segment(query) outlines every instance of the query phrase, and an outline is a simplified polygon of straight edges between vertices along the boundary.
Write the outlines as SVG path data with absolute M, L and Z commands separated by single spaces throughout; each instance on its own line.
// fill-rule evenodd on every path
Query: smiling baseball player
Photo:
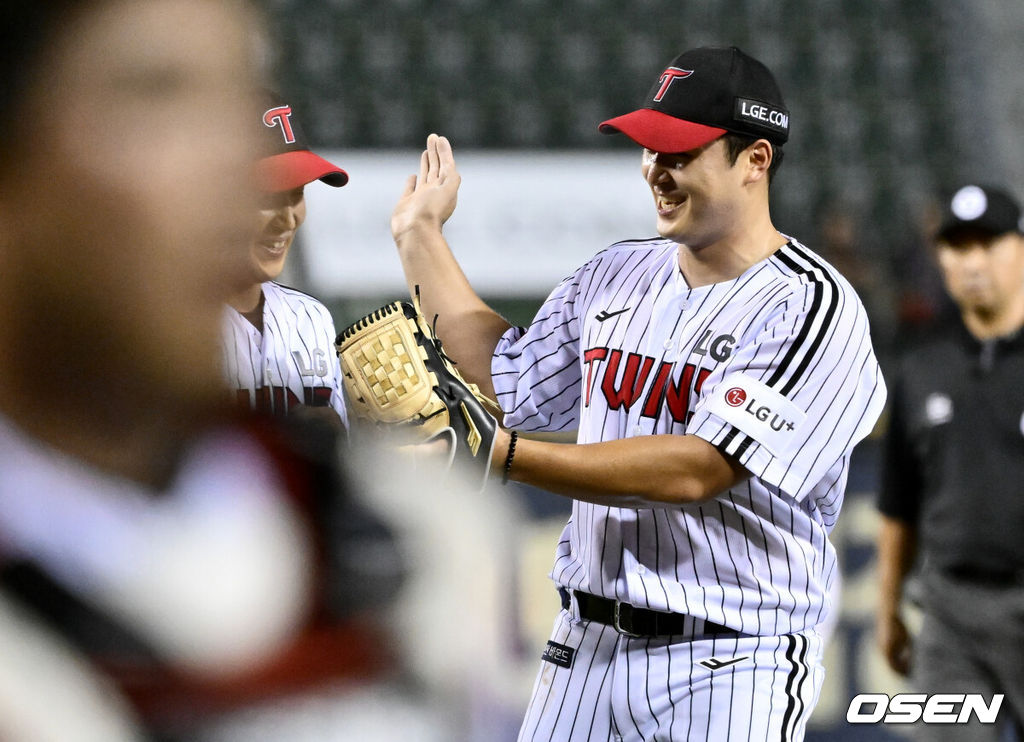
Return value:
M 335 327 L 325 305 L 309 295 L 274 282 L 282 272 L 297 231 L 307 215 L 303 188 L 315 179 L 339 188 L 348 181 L 347 173 L 309 150 L 290 106 L 273 99 L 265 106 L 259 126 L 270 154 L 258 162 L 257 175 L 264 200 L 256 218 L 256 229 L 248 250 L 248 282 L 235 288 L 225 312 L 224 333 L 224 367 L 228 382 L 242 406 L 282 416 L 301 405 L 333 409 L 344 425 L 348 425 L 340 378 L 340 369 L 334 348 Z
M 789 114 L 768 68 L 736 48 L 702 48 L 685 52 L 660 73 L 640 109 L 605 122 L 601 131 L 623 133 L 643 147 L 642 172 L 654 200 L 659 238 L 621 242 L 599 253 L 556 287 L 528 328 L 513 328 L 475 295 L 442 236 L 441 226 L 454 210 L 459 178 L 448 142 L 433 136 L 393 215 L 392 227 L 408 283 L 421 286 L 425 314 L 438 314 L 437 332 L 466 378 L 497 394 L 511 432 L 499 431 L 491 468 L 514 479 L 574 498 L 572 515 L 557 546 L 552 575 L 564 602 L 546 649 L 520 736 L 521 740 L 800 740 L 823 681 L 819 627 L 830 611 L 829 591 L 837 575 L 836 553 L 828 538 L 842 504 L 851 450 L 872 428 L 884 404 L 885 388 L 872 348 L 865 310 L 848 282 L 820 256 L 772 226 L 768 189 L 789 132 Z M 553 431 L 578 429 L 578 446 L 518 438 L 518 431 Z

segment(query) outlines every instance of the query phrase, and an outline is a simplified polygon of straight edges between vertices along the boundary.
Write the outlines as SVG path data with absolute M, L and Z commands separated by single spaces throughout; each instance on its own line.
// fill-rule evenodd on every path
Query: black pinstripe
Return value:
M 807 644 L 805 638 L 787 634 L 786 639 L 788 643 L 786 658 L 788 662 L 792 663 L 792 667 L 787 678 L 785 693 L 788 699 L 782 722 L 782 731 L 781 738 L 782 742 L 789 742 L 794 739 L 794 733 L 804 706 L 800 693 L 808 669 L 805 663 L 806 658 Z M 798 683 L 797 676 L 801 676 Z M 797 655 L 799 645 L 799 657 Z
M 795 370 L 779 390 L 785 396 L 802 377 L 804 371 L 823 341 L 826 334 L 830 331 L 841 293 L 827 269 L 804 252 L 798 249 L 794 243 L 790 242 L 773 256 L 788 266 L 793 271 L 806 277 L 815 287 L 812 305 L 800 333 L 791 346 L 786 356 L 766 384 L 772 387 L 776 386 L 788 369 L 790 365 L 805 343 L 822 305 L 823 282 L 818 278 L 819 274 L 831 287 L 831 297 L 824 311 L 824 315 L 819 327 Z M 800 266 L 787 255 L 788 248 L 812 265 L 815 270 L 809 270 Z

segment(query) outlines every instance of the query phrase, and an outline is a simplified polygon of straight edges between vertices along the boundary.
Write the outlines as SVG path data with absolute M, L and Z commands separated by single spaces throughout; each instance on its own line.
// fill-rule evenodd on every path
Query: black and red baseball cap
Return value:
M 602 122 L 598 129 L 605 134 L 622 133 L 645 148 L 662 153 L 686 152 L 710 142 L 729 132 L 764 138 L 776 146 L 785 143 L 789 133 L 789 113 L 784 104 L 781 92 L 772 74 L 765 65 L 735 47 L 702 47 L 687 51 L 675 58 L 661 74 L 638 110 Z
M 269 192 L 288 191 L 318 180 L 334 187 L 344 186 L 349 180 L 348 173 L 310 150 L 291 107 L 278 96 L 269 93 L 261 106 L 262 118 L 260 125 L 265 151 L 271 153 L 258 161 L 256 165 L 256 179 L 262 191 Z

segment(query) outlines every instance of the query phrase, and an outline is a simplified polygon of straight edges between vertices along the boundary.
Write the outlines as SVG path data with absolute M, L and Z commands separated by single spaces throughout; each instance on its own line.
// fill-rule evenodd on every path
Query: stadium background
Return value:
M 833 0 L 756 0 L 667 2 L 429 0 L 263 0 L 273 35 L 271 60 L 310 140 L 348 170 L 353 181 L 343 190 L 309 188 L 310 217 L 286 279 L 317 294 L 331 308 L 339 327 L 403 293 L 404 286 L 387 227 L 388 214 L 430 130 L 451 137 L 464 179 L 460 205 L 447 234 L 487 299 L 515 323 L 527 323 L 548 290 L 583 257 L 616 240 L 652 234 L 635 147 L 621 138 L 600 136 L 595 124 L 632 108 L 666 62 L 683 49 L 704 44 L 736 44 L 775 70 L 791 112 L 792 134 L 772 195 L 775 224 L 837 263 L 863 294 L 883 364 L 904 333 L 941 309 L 943 298 L 923 240 L 935 216 L 934 192 L 963 179 L 1007 184 L 1020 195 L 1024 178 L 1021 123 L 1024 119 L 1024 5 L 993 0 L 878 0 L 867 4 Z M 844 718 L 850 699 L 858 692 L 895 692 L 903 686 L 884 666 L 872 642 L 877 437 L 856 451 L 843 517 L 833 537 L 843 566 L 842 606 L 826 661 L 829 676 L 807 740 L 893 740 L 898 730 L 847 726 Z M 528 686 L 556 600 L 543 578 L 568 507 L 554 495 L 519 489 L 513 496 L 520 519 L 511 540 L 517 569 L 507 579 L 519 588 L 515 617 L 522 630 L 522 679 Z

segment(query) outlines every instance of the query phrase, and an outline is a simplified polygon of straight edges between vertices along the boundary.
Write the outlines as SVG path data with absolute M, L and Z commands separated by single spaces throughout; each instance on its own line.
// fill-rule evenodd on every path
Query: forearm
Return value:
M 911 525 L 903 521 L 882 515 L 878 539 L 879 589 L 879 611 L 882 616 L 899 616 L 905 579 L 913 564 L 916 551 L 916 529 Z
M 414 294 L 418 286 L 423 315 L 432 323 L 437 316 L 436 333 L 442 341 L 446 353 L 455 360 L 462 375 L 490 396 L 494 396 L 490 364 L 495 346 L 510 324 L 483 302 L 473 289 L 447 244 L 439 228 L 418 225 L 394 237 L 410 293 Z
M 585 444 L 563 444 L 519 438 L 509 475 L 512 479 L 572 498 L 609 506 L 642 508 L 677 507 L 686 503 L 703 501 L 716 496 L 750 475 L 743 467 L 706 442 L 694 436 L 656 435 Z M 502 431 L 496 444 L 493 465 L 499 472 L 503 470 L 508 448 L 508 433 Z

